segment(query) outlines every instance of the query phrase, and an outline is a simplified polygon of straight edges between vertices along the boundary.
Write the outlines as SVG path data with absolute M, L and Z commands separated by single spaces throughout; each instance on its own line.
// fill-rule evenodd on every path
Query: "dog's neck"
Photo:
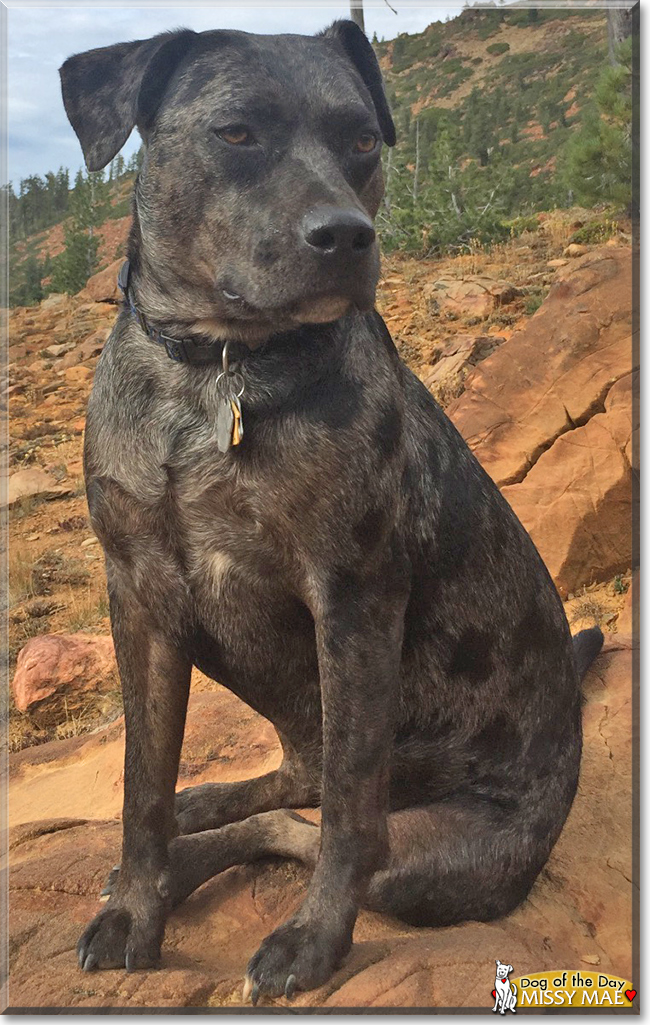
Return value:
M 231 359 L 243 360 L 252 352 L 265 346 L 266 342 L 250 345 L 238 340 L 223 338 L 216 340 L 197 337 L 178 338 L 166 333 L 164 329 L 153 325 L 137 305 L 130 282 L 131 272 L 130 260 L 126 259 L 119 271 L 118 284 L 126 305 L 144 333 L 154 342 L 163 347 L 167 355 L 173 362 L 200 365 L 223 365 L 226 352 Z

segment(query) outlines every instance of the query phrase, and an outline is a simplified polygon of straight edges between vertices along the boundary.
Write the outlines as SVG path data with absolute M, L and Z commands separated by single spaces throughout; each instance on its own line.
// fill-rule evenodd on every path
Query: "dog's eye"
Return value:
M 372 152 L 375 148 L 379 139 L 376 134 L 372 132 L 363 132 L 356 140 L 354 148 L 356 152 L 366 154 Z
M 253 144 L 254 140 L 252 134 L 245 126 L 238 125 L 224 127 L 216 131 L 217 136 L 227 143 L 234 146 L 244 146 Z

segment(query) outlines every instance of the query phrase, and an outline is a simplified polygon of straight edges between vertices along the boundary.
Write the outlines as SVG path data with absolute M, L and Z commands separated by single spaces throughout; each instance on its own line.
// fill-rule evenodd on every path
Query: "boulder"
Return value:
M 493 352 L 505 340 L 502 336 L 458 334 L 447 341 L 440 347 L 434 349 L 432 360 L 433 365 L 423 367 L 419 375 L 421 379 L 437 400 L 444 407 L 461 393 L 468 370 Z
M 570 264 L 556 279 L 547 298 L 533 318 L 468 375 L 463 394 L 446 411 L 484 467 L 499 486 L 520 482 L 537 460 L 559 437 L 604 409 L 604 401 L 613 384 L 632 370 L 632 257 L 629 249 L 603 247 Z
M 628 374 L 612 386 L 605 401 L 605 412 L 594 416 L 583 426 L 562 434 L 547 452 L 543 453 L 521 483 L 505 487 L 502 491 L 535 543 L 561 594 L 565 597 L 583 585 L 598 580 L 607 580 L 628 569 L 632 561 L 632 477 L 631 458 L 633 374 Z
M 6 499 L 6 505 L 10 507 L 14 505 L 20 500 L 29 498 L 52 499 L 66 496 L 71 494 L 71 489 L 59 485 L 54 477 L 43 469 L 37 466 L 31 466 L 19 470 L 9 476 L 7 484 Z
M 108 637 L 77 633 L 77 634 L 44 635 L 31 638 L 19 653 L 12 685 L 12 690 L 16 707 L 22 712 L 35 705 L 40 705 L 55 698 L 59 704 L 64 700 L 69 709 L 75 706 L 75 696 L 86 691 L 101 691 L 116 685 L 115 659 L 112 639 Z
M 484 319 L 496 308 L 511 303 L 520 291 L 512 284 L 481 275 L 457 279 L 446 275 L 425 288 L 425 295 L 436 303 L 441 313 L 458 317 Z
M 118 259 L 102 270 L 90 277 L 83 288 L 78 294 L 78 298 L 84 301 L 116 303 L 121 300 L 121 293 L 117 284 L 117 277 L 124 260 Z
M 80 973 L 73 950 L 81 930 L 101 906 L 97 896 L 119 854 L 122 725 L 117 723 L 92 737 L 41 745 L 10 756 L 11 803 L 10 876 L 11 1008 L 217 1008 L 237 1012 L 246 963 L 266 935 L 290 915 L 305 894 L 309 872 L 295 862 L 271 860 L 228 870 L 207 883 L 172 914 L 167 926 L 161 971 Z M 291 1006 L 297 1011 L 360 1009 L 489 1009 L 496 957 L 507 958 L 516 974 L 597 964 L 601 970 L 630 979 L 632 971 L 632 733 L 632 651 L 629 639 L 615 635 L 585 679 L 585 743 L 579 791 L 563 833 L 527 900 L 506 919 L 489 923 L 470 922 L 443 929 L 415 928 L 384 916 L 362 911 L 355 927 L 353 950 L 328 982 L 313 992 L 296 994 Z M 272 727 L 222 688 L 215 687 L 191 696 L 180 783 L 230 780 L 263 773 L 280 763 L 280 749 Z M 276 1013 L 288 1006 L 283 998 L 268 1002 Z

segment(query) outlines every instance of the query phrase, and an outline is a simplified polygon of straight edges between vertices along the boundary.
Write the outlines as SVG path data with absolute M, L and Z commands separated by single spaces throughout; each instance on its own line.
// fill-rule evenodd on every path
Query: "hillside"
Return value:
M 375 42 L 397 125 L 399 144 L 386 161 L 387 209 L 382 218 L 385 245 L 431 253 L 471 247 L 473 241 L 488 242 L 520 227 L 511 220 L 540 210 L 572 205 L 575 186 L 567 166 L 567 147 L 595 108 L 593 93 L 607 60 L 607 21 L 603 10 L 468 10 L 447 23 L 435 22 L 418 35 L 399 35 L 395 40 Z

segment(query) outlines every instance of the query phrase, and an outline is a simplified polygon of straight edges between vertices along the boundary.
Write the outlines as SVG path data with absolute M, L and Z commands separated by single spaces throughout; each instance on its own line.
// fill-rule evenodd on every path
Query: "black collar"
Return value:
M 203 343 L 193 338 L 179 340 L 166 335 L 161 331 L 150 326 L 145 316 L 135 305 L 129 291 L 130 262 L 127 258 L 119 270 L 117 282 L 132 315 L 138 322 L 143 331 L 155 342 L 163 346 L 169 358 L 174 362 L 201 365 L 216 363 L 222 364 L 225 341 Z M 230 341 L 228 346 L 231 359 L 235 345 L 238 351 L 238 358 L 242 358 L 252 351 L 243 343 Z

